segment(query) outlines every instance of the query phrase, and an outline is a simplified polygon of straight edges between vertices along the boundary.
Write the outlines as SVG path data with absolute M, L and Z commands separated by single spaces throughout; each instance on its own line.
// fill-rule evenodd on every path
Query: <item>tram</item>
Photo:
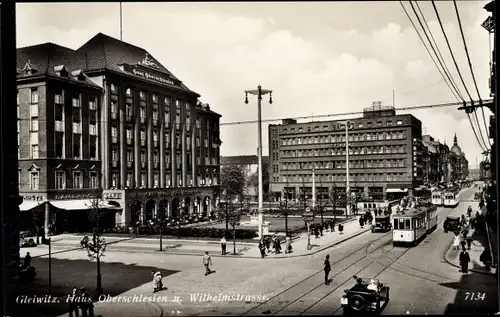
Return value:
M 448 191 L 450 192 L 444 192 L 443 197 L 443 205 L 446 207 L 456 207 L 459 203 L 458 196 L 458 192 L 454 192 Z
M 433 191 L 431 197 L 431 201 L 433 205 L 438 206 L 443 206 L 444 202 L 444 197 L 443 192 L 439 191 Z
M 419 207 L 406 210 L 393 216 L 393 246 L 412 246 L 416 245 L 428 234 L 437 228 L 437 206 L 432 206 L 430 207 Z

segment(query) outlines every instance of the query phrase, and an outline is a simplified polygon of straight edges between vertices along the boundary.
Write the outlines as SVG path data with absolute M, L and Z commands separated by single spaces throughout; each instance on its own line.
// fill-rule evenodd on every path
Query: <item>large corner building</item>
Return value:
M 176 217 L 181 213 L 210 214 L 216 205 L 219 192 L 219 121 L 221 116 L 199 101 L 199 94 L 189 89 L 165 67 L 145 50 L 100 33 L 76 50 L 49 43 L 17 49 L 18 129 L 20 193 L 25 198 L 20 210 L 50 209 L 51 221 L 59 230 L 78 230 L 91 199 L 97 190 L 102 190 L 106 208 L 117 210 L 114 225 L 122 225 L 165 217 Z
M 408 193 L 423 184 L 422 160 L 422 143 L 421 122 L 411 114 L 396 114 L 394 107 L 378 105 L 364 109 L 362 118 L 350 119 L 348 131 L 349 155 L 349 175 L 351 192 L 364 193 L 365 197 L 377 200 L 385 199 L 389 193 Z M 275 194 L 282 197 L 286 193 L 296 199 L 301 195 L 311 196 L 312 188 L 313 169 L 315 173 L 316 194 L 320 195 L 332 190 L 346 190 L 346 137 L 345 124 L 340 121 L 330 121 L 299 123 L 287 118 L 281 125 L 269 125 L 270 186 Z

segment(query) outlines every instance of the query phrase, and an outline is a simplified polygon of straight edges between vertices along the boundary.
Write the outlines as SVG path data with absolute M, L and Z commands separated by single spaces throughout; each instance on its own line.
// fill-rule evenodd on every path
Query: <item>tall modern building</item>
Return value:
M 367 198 L 382 199 L 391 193 L 406 193 L 421 185 L 423 180 L 422 161 L 422 137 L 420 120 L 409 114 L 397 115 L 394 107 L 375 105 L 364 109 L 362 118 L 349 119 L 348 133 L 349 153 L 349 177 L 351 192 L 364 192 Z M 285 189 L 293 197 L 297 198 L 303 194 L 310 195 L 312 188 L 312 175 L 315 170 L 317 195 L 335 188 L 345 190 L 346 182 L 346 133 L 344 121 L 330 121 L 299 123 L 287 118 L 281 125 L 269 125 L 270 185 L 274 193 L 283 197 Z
M 199 101 L 199 94 L 191 90 L 145 50 L 100 33 L 75 51 L 52 43 L 47 43 L 18 49 L 18 107 L 19 119 L 18 130 L 20 191 L 25 200 L 20 209 L 29 210 L 43 205 L 50 210 L 56 226 L 77 229 L 80 217 L 74 216 L 86 210 L 97 189 L 101 191 L 109 209 L 117 211 L 114 225 L 121 225 L 170 216 L 176 217 L 181 213 L 194 213 L 207 214 L 213 211 L 219 194 L 219 120 L 221 116 Z

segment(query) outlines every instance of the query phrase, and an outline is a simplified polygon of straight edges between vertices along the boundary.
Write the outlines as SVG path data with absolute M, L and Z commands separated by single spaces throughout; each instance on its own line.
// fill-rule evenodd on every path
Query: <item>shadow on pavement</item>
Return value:
M 440 284 L 442 286 L 457 290 L 454 301 L 448 304 L 445 311 L 445 315 L 481 315 L 492 314 L 497 311 L 498 300 L 497 291 L 496 278 L 492 276 L 470 272 L 467 274 L 463 274 L 460 280 L 456 282 L 444 283 Z
M 52 298 L 57 298 L 60 303 L 22 304 L 18 304 L 19 316 L 27 317 L 32 316 L 58 316 L 67 313 L 69 309 L 67 301 L 67 297 L 73 287 L 84 287 L 97 301 L 96 282 L 96 263 L 88 260 L 76 260 L 58 259 L 52 258 Z M 101 262 L 102 287 L 105 295 L 115 296 L 151 281 L 151 272 L 158 268 L 145 266 L 129 265 L 121 263 L 111 262 Z M 18 295 L 22 296 L 31 297 L 45 297 L 48 293 L 48 258 L 32 258 L 32 265 L 37 269 L 37 275 L 34 281 L 25 283 L 19 287 Z M 161 270 L 165 277 L 179 271 Z

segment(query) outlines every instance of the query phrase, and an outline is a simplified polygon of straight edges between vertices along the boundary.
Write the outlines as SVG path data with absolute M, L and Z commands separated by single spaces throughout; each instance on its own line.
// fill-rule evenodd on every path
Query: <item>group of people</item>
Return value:
M 461 245 L 462 250 L 459 255 L 459 264 L 463 273 L 468 273 L 470 260 L 470 256 L 468 252 L 471 248 L 473 241 L 472 237 L 469 231 L 470 228 L 480 231 L 482 230 L 482 226 L 480 224 L 484 221 L 481 221 L 481 215 L 478 211 L 473 219 L 472 216 L 472 208 L 470 205 L 467 210 L 467 218 L 465 215 L 461 215 L 460 220 L 460 225 L 461 231 L 455 232 L 455 235 L 453 243 L 454 249 L 458 250 Z M 489 246 L 485 246 L 483 251 L 480 256 L 480 260 L 483 264 L 487 270 L 489 270 L 492 262 L 492 258 L 491 253 L 488 247 Z
M 315 238 L 319 238 L 320 234 L 321 236 L 323 235 L 323 231 L 330 232 L 335 232 L 336 219 L 328 219 L 323 222 L 323 224 L 315 224 L 310 226 L 310 234 L 315 236 Z M 341 230 L 340 230 L 340 226 L 338 231 L 343 231 Z
M 268 255 L 270 253 L 278 254 L 282 253 L 281 241 L 278 236 L 269 236 L 259 241 L 258 248 L 263 259 L 266 255 L 266 250 Z M 293 249 L 291 243 L 291 239 L 288 235 L 285 239 L 285 253 L 291 253 Z M 271 250 L 271 243 L 272 245 L 273 250 Z
M 68 297 L 69 311 L 69 316 L 71 317 L 76 316 L 74 317 L 79 317 L 81 312 L 82 317 L 90 316 L 94 316 L 94 307 L 93 303 L 92 298 L 88 292 L 83 287 L 79 289 L 74 287 Z

